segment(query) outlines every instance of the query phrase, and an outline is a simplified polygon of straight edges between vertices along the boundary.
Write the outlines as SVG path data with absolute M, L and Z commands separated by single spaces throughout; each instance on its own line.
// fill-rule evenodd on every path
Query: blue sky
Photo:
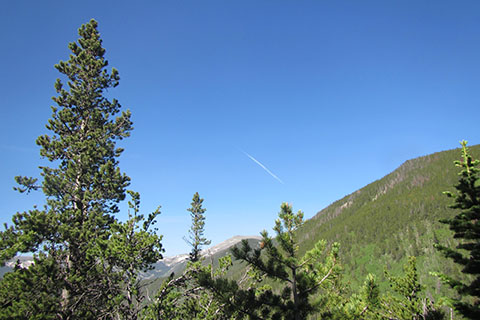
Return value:
M 20 195 L 12 190 L 15 175 L 39 176 L 38 166 L 44 164 L 34 140 L 46 132 L 45 125 L 51 113 L 54 80 L 60 76 L 52 65 L 68 58 L 67 43 L 77 39 L 77 28 L 92 18 L 97 19 L 110 65 L 119 69 L 121 84 L 107 94 L 119 100 L 123 107 L 131 110 L 135 128 L 131 137 L 121 144 L 126 150 L 120 160 L 121 169 L 133 179 L 130 188 L 141 193 L 143 210 L 147 213 L 162 205 L 158 226 L 168 256 L 190 250 L 182 239 L 190 227 L 189 207 L 193 194 L 198 190 L 206 208 L 206 236 L 215 244 L 235 235 L 257 235 L 263 229 L 271 230 L 282 202 L 288 202 L 309 217 L 334 201 L 389 173 L 406 160 L 434 152 L 458 147 L 459 140 L 466 139 L 471 145 L 480 143 L 479 123 L 480 81 L 480 1 L 136 1 L 7 1 L 0 12 L 1 67 L 0 82 L 0 104 L 3 120 L 0 129 L 0 188 L 3 199 L 0 205 L 0 222 L 9 222 L 14 212 L 27 210 L 43 201 L 42 194 Z M 277 179 L 251 158 L 263 164 Z

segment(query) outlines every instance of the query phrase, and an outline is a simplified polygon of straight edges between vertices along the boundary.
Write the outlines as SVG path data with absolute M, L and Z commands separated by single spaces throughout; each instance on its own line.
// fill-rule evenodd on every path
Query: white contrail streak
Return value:
M 244 151 L 242 151 L 244 154 L 257 164 L 262 168 L 275 179 L 281 183 L 284 184 L 284 182 L 273 173 L 265 166 L 260 162 L 252 156 L 246 152 Z

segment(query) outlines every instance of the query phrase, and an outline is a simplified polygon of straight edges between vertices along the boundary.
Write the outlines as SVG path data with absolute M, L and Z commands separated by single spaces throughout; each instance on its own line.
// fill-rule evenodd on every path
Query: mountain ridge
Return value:
M 147 272 L 142 276 L 146 279 L 161 278 L 168 276 L 172 273 L 179 274 L 184 270 L 187 264 L 189 256 L 189 254 L 187 253 L 166 257 L 154 264 L 154 269 Z M 253 243 L 258 243 L 262 237 L 258 236 L 246 236 L 236 235 L 208 248 L 202 250 L 200 254 L 207 262 L 216 262 L 221 257 L 227 254 L 231 248 L 243 240 L 247 240 Z
M 421 282 L 435 289 L 435 294 L 441 293 L 439 280 L 428 275 L 430 271 L 449 271 L 460 275 L 461 273 L 457 266 L 443 258 L 433 247 L 434 243 L 455 243 L 447 227 L 438 221 L 453 215 L 454 211 L 449 208 L 451 200 L 442 193 L 448 190 L 453 191 L 458 179 L 459 170 L 452 162 L 461 158 L 461 148 L 437 152 L 405 161 L 397 169 L 336 201 L 318 212 L 302 226 L 298 232 L 301 253 L 311 249 L 316 241 L 324 239 L 331 243 L 340 242 L 340 256 L 345 268 L 344 276 L 354 287 L 362 283 L 368 273 L 372 273 L 382 279 L 385 267 L 399 273 L 408 256 L 416 255 Z M 480 144 L 468 147 L 474 159 L 480 157 Z

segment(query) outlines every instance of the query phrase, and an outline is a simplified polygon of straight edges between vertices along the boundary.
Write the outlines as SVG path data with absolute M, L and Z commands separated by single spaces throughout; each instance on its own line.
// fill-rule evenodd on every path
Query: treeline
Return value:
M 441 319 L 452 318 L 439 305 L 449 305 L 459 314 L 471 319 L 480 319 L 480 247 L 478 161 L 473 160 L 464 141 L 461 161 L 455 162 L 461 169 L 457 192 L 448 194 L 453 200 L 454 218 L 443 220 L 460 244 L 454 247 L 437 244 L 437 249 L 461 267 L 468 280 L 453 277 L 449 274 L 435 274 L 456 291 L 456 295 L 435 301 L 427 297 L 418 277 L 416 258 L 411 256 L 404 266 L 403 275 L 396 276 L 384 271 L 391 289 L 385 291 L 378 286 L 377 275 L 369 274 L 361 287 L 353 289 L 345 282 L 345 266 L 339 256 L 340 244 L 316 239 L 307 251 L 299 247 L 305 226 L 302 211 L 295 213 L 289 204 L 282 204 L 272 237 L 264 230 L 259 247 L 251 247 L 246 241 L 232 250 L 232 257 L 245 265 L 243 276 L 234 280 L 227 275 L 232 263 L 231 256 L 222 257 L 216 267 L 202 263 L 201 248 L 211 242 L 204 237 L 205 211 L 199 193 L 194 194 L 190 209 L 192 224 L 186 239 L 192 248 L 187 269 L 180 275 L 171 275 L 155 293 L 150 292 L 140 274 L 152 268 L 152 264 L 162 258 L 163 248 L 155 224 L 161 208 L 147 215 L 140 213 L 140 194 L 128 189 L 130 179 L 118 167 L 118 158 L 123 150 L 115 146 L 116 142 L 129 136 L 132 126 L 129 111 L 121 111 L 119 101 L 106 99 L 104 91 L 118 86 L 120 78 L 116 69 L 109 70 L 96 21 L 92 20 L 79 29 L 79 41 L 68 44 L 71 53 L 68 61 L 62 61 L 54 67 L 67 79 L 66 85 L 59 79 L 54 83 L 57 94 L 53 99 L 56 104 L 46 126 L 51 134 L 41 136 L 36 140 L 42 156 L 49 160 L 52 166 L 41 166 L 41 179 L 17 176 L 18 192 L 42 191 L 46 199 L 46 206 L 15 214 L 0 234 L 0 260 L 2 264 L 21 253 L 34 253 L 34 264 L 24 269 L 19 264 L 0 281 L 0 319 L 365 319 Z M 118 204 L 129 195 L 129 216 L 127 221 L 117 220 Z M 421 184 L 421 179 L 413 183 Z

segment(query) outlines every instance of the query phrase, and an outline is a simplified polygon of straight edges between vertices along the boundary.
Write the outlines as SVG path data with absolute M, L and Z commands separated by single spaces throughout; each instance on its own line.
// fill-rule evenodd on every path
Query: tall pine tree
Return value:
M 184 237 L 184 239 L 192 248 L 190 255 L 190 261 L 195 262 L 200 259 L 200 254 L 202 246 L 208 245 L 212 242 L 204 237 L 205 227 L 205 214 L 206 209 L 201 207 L 204 199 L 200 198 L 199 194 L 200 193 L 196 192 L 193 197 L 192 201 L 191 206 L 187 211 L 189 211 L 191 216 L 192 222 L 191 229 L 190 227 L 188 238 Z
M 480 319 L 480 192 L 479 169 L 480 161 L 473 159 L 468 150 L 466 141 L 462 141 L 462 161 L 455 161 L 456 166 L 461 168 L 459 182 L 455 187 L 457 191 L 456 193 L 446 192 L 446 195 L 454 199 L 451 208 L 456 210 L 457 214 L 452 218 L 443 220 L 440 222 L 447 224 L 453 232 L 453 237 L 459 240 L 459 244 L 455 248 L 451 248 L 440 245 L 435 246 L 448 258 L 451 259 L 456 263 L 462 266 L 462 272 L 470 276 L 471 281 L 464 281 L 453 278 L 447 275 L 440 275 L 441 279 L 458 292 L 460 298 L 454 300 L 454 305 L 457 310 L 466 317 L 472 319 Z
M 0 282 L 0 293 L 1 315 L 6 318 L 28 318 L 27 310 L 35 303 L 36 317 L 69 319 L 78 318 L 111 318 L 116 317 L 135 318 L 139 307 L 132 295 L 138 295 L 138 272 L 160 258 L 162 250 L 159 237 L 150 229 L 159 211 L 155 211 L 146 219 L 138 213 L 139 195 L 131 192 L 132 199 L 130 219 L 123 224 L 115 216 L 119 211 L 118 203 L 125 198 L 130 179 L 118 167 L 118 158 L 123 150 L 115 146 L 116 142 L 129 136 L 132 128 L 129 111 L 120 112 L 121 107 L 116 99 L 109 100 L 104 94 L 107 89 L 117 87 L 120 78 L 116 69 L 107 70 L 108 65 L 95 19 L 79 28 L 79 41 L 68 44 L 71 53 L 68 61 L 62 61 L 54 67 L 67 79 L 67 86 L 59 79 L 54 83 L 58 96 L 52 98 L 57 105 L 51 108 L 53 113 L 46 126 L 50 133 L 37 139 L 41 155 L 52 163 L 52 167 L 40 166 L 42 179 L 38 185 L 36 178 L 16 177 L 19 192 L 41 189 L 47 200 L 43 209 L 35 209 L 14 215 L 12 227 L 5 225 L 5 229 L 0 235 L 0 262 L 4 262 L 22 252 L 35 252 L 35 264 L 29 269 L 17 268 Z M 17 283 L 22 283 L 23 288 L 19 289 Z M 14 297 L 22 290 L 22 296 Z

